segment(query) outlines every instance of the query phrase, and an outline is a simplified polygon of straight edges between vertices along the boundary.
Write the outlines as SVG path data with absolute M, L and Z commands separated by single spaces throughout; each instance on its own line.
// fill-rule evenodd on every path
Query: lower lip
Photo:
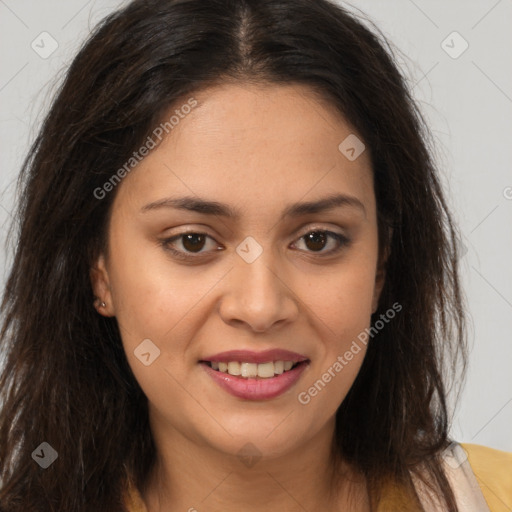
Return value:
M 209 376 L 222 388 L 232 395 L 245 400 L 267 400 L 272 399 L 284 393 L 296 383 L 307 366 L 309 362 L 302 362 L 294 368 L 281 374 L 271 378 L 246 378 L 235 376 L 222 372 L 214 370 L 206 363 L 200 363 Z

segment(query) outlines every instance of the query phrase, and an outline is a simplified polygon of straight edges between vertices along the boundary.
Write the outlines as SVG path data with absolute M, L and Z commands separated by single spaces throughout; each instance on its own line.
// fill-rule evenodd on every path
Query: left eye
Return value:
M 341 249 L 348 241 L 345 236 L 331 231 L 319 230 L 315 230 L 307 233 L 298 239 L 302 241 L 313 251 L 310 252 L 334 253 Z M 335 241 L 336 248 L 324 252 L 326 241 L 330 238 Z
M 206 251 L 202 251 L 205 245 L 206 239 L 215 240 L 205 233 L 189 232 L 182 233 L 162 241 L 163 247 L 179 258 L 194 258 L 193 254 L 199 254 Z M 324 230 L 313 230 L 301 236 L 297 241 L 303 241 L 310 250 L 305 252 L 322 253 L 334 253 L 340 250 L 349 240 L 344 235 L 330 231 Z M 335 241 L 335 247 L 327 251 L 322 250 L 328 245 L 329 238 Z M 181 239 L 181 244 L 184 250 L 178 250 L 171 246 Z

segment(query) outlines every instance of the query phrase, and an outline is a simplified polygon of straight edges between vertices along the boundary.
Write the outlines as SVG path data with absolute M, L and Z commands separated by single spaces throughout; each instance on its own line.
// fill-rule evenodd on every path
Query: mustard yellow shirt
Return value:
M 506 452 L 475 444 L 460 443 L 468 455 L 468 460 L 487 504 L 491 512 L 512 512 L 512 452 Z M 378 512 L 411 512 L 414 508 L 404 495 L 396 489 L 389 489 L 378 507 Z M 131 512 L 148 512 L 143 502 L 140 493 L 133 487 L 129 487 L 126 497 L 127 508 Z

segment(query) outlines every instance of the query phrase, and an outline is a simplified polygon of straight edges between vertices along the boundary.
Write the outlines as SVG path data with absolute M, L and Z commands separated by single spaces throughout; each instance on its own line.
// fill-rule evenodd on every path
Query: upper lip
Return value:
M 202 359 L 202 361 L 217 362 L 228 362 L 233 361 L 255 363 L 264 363 L 274 361 L 285 361 L 300 362 L 309 360 L 306 356 L 297 353 L 282 349 L 272 349 L 258 352 L 245 350 L 233 350 L 220 353 Z

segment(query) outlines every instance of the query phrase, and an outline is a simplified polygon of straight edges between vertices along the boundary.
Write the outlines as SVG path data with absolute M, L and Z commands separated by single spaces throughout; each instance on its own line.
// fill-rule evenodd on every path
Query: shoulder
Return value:
M 466 454 L 471 467 L 491 512 L 510 512 L 512 508 L 512 453 L 498 450 L 480 445 L 465 443 L 460 443 Z M 386 489 L 385 498 L 379 505 L 379 511 L 396 510 L 411 510 L 411 496 L 406 496 L 391 486 Z M 126 509 L 130 512 L 148 512 L 138 491 L 134 485 L 129 482 L 127 489 L 125 500 Z
M 512 452 L 507 452 L 480 445 L 467 443 L 460 443 L 467 455 L 468 460 L 491 512 L 509 512 L 512 508 Z
M 139 492 L 134 484 L 131 481 L 127 483 L 126 492 L 124 498 L 124 503 L 125 509 L 129 512 L 147 512 L 147 509 L 145 505 Z

